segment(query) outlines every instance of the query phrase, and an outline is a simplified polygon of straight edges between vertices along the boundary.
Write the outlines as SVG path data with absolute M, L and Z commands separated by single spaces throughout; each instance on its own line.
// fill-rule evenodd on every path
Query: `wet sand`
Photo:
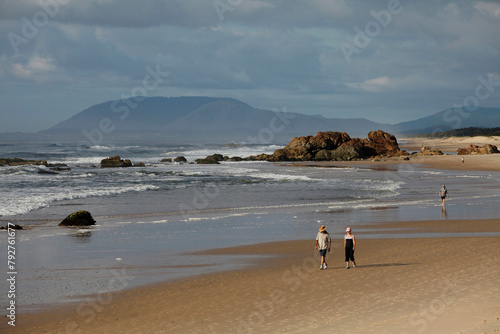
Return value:
M 14 333 L 294 333 L 496 333 L 500 326 L 500 237 L 475 237 L 363 239 L 363 226 L 354 232 L 357 237 L 356 259 L 359 267 L 347 270 L 343 261 L 342 240 L 337 237 L 333 242 L 334 247 L 327 257 L 328 270 L 319 270 L 319 259 L 312 240 L 278 242 L 214 250 L 185 255 L 189 257 L 219 254 L 232 257 L 239 255 L 263 255 L 256 265 L 242 270 L 200 276 L 98 296 L 91 302 L 83 302 L 38 313 L 19 315 Z M 500 218 L 491 220 L 407 222 L 395 222 L 380 224 L 380 228 L 390 229 L 413 228 L 420 231 L 452 233 L 463 231 L 474 232 L 500 232 Z M 5 319 L 0 328 L 3 333 L 7 324 Z

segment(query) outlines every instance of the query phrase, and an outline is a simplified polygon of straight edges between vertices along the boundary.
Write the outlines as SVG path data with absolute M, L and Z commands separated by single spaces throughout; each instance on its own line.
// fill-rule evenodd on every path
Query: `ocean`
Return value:
M 70 142 L 0 142 L 0 158 L 15 158 L 46 160 L 53 164 L 66 164 L 70 169 L 54 171 L 44 166 L 0 166 L 0 226 L 9 222 L 21 225 L 26 229 L 16 232 L 17 302 L 21 311 L 36 310 L 55 303 L 84 300 L 90 295 L 189 276 L 251 266 L 254 256 L 194 256 L 187 253 L 206 249 L 264 242 L 298 239 L 314 239 L 320 225 L 326 225 L 334 240 L 334 246 L 340 249 L 343 232 L 350 225 L 356 234 L 356 225 L 368 225 L 379 222 L 442 219 L 476 219 L 497 218 L 500 183 L 500 172 L 468 172 L 431 169 L 412 164 L 347 166 L 342 164 L 332 167 L 299 165 L 291 163 L 247 162 L 223 162 L 218 165 L 197 165 L 189 162 L 217 153 L 233 157 L 271 153 L 282 145 L 171 145 L 163 143 L 119 143 L 80 147 Z M 88 228 L 69 228 L 56 226 L 68 215 L 79 210 L 88 210 L 98 223 Z M 136 163 L 143 162 L 146 167 L 114 168 L 100 168 L 100 160 L 117 155 Z M 450 195 L 443 214 L 438 194 L 441 184 L 446 184 Z M 7 262 L 7 232 L 0 231 L 0 246 L 3 263 Z M 387 231 L 378 231 L 374 228 L 370 233 L 357 238 L 390 237 Z M 165 163 L 160 160 L 184 155 L 189 163 Z M 0 305 L 7 305 L 6 285 L 1 286 Z M 109 285 L 118 277 L 123 284 Z

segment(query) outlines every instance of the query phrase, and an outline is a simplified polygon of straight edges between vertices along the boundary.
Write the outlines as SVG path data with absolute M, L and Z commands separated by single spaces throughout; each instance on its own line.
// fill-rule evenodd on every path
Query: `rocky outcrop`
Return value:
M 0 166 L 8 165 L 9 166 L 28 165 L 28 164 L 33 165 L 42 165 L 47 166 L 48 164 L 46 160 L 26 160 L 18 158 L 6 159 L 0 158 Z
M 124 160 L 119 157 L 121 156 L 114 156 L 102 160 L 101 163 L 101 168 L 105 168 L 122 167 L 132 167 L 132 164 L 130 160 Z
M 196 159 L 196 163 L 199 164 L 219 164 L 220 161 L 228 160 L 220 154 L 214 154 L 207 157 L 203 159 Z
M 15 224 L 11 224 L 7 226 L 2 226 L 1 225 L 0 230 L 7 230 L 11 229 L 12 231 L 12 229 L 17 230 L 23 230 L 24 228 L 20 225 Z
M 364 159 L 379 156 L 386 156 L 391 157 L 395 156 L 408 155 L 406 151 L 400 150 L 396 139 L 394 135 L 379 130 L 370 132 L 367 139 L 351 138 L 346 132 L 318 132 L 316 136 L 306 136 L 293 138 L 288 145 L 281 149 L 276 150 L 272 155 L 266 157 L 266 160 L 271 161 L 346 161 L 358 159 Z
M 171 163 L 173 161 L 172 158 L 164 158 L 160 161 L 166 163 Z
M 174 158 L 174 162 L 187 162 L 187 160 L 184 156 L 181 156 Z
M 484 146 L 480 147 L 476 145 L 468 145 L 467 147 L 463 148 L 459 148 L 457 151 L 457 155 L 466 155 L 487 154 L 493 154 L 500 153 L 498 150 L 497 146 L 489 144 L 485 144 Z
M 417 156 L 429 156 L 438 155 L 442 155 L 445 154 L 441 151 L 437 149 L 433 149 L 430 147 L 424 146 L 421 148 L 421 152 L 416 153 Z
M 88 226 L 95 225 L 96 222 L 88 211 L 85 211 L 81 210 L 83 211 L 78 211 L 71 214 L 64 219 L 58 226 Z

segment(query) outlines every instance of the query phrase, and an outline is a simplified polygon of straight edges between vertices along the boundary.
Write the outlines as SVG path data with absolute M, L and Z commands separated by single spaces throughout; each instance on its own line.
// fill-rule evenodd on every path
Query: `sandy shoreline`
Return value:
M 463 237 L 407 239 L 363 239 L 363 230 L 360 226 L 355 232 L 358 238 L 356 253 L 358 268 L 344 270 L 342 240 L 336 237 L 332 252 L 328 256 L 329 269 L 319 271 L 319 260 L 311 240 L 280 242 L 213 250 L 190 255 L 200 257 L 204 254 L 247 255 L 267 255 L 258 266 L 241 270 L 195 277 L 98 296 L 92 303 L 84 302 L 38 313 L 19 315 L 14 333 L 279 333 L 283 332 L 328 333 L 493 333 L 500 328 L 500 288 L 498 284 L 500 273 L 500 237 Z M 491 232 L 500 230 L 500 219 L 492 220 L 385 223 L 386 228 L 416 227 L 422 230 L 456 232 L 465 229 L 471 232 Z M 5 320 L 0 326 L 2 332 L 6 327 Z
M 456 152 L 458 148 L 464 148 L 469 145 L 483 146 L 486 144 L 490 144 L 499 147 L 500 145 L 500 137 L 496 136 L 475 136 L 473 137 L 460 137 L 438 138 L 431 139 L 427 138 L 403 138 L 399 140 L 404 145 L 400 145 L 400 148 L 409 151 L 420 151 L 422 146 L 424 146 L 440 150 L 444 152 Z

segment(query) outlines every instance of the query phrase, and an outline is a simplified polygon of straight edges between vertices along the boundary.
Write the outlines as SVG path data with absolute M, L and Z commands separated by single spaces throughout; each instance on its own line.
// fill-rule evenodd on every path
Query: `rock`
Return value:
M 145 164 L 141 162 L 134 164 L 133 167 L 145 167 Z
M 233 157 L 232 157 L 228 160 L 237 162 L 244 161 L 244 159 L 240 157 L 237 156 Z
M 480 147 L 476 145 L 469 145 L 465 148 L 459 148 L 457 151 L 457 155 L 466 155 L 487 154 L 495 154 L 500 153 L 498 150 L 497 146 L 489 144 L 485 144 L 484 146 Z
M 308 161 L 312 160 L 321 161 L 345 161 L 363 159 L 378 156 L 393 156 L 410 155 L 405 151 L 401 151 L 394 135 L 379 130 L 370 132 L 367 139 L 351 138 L 346 132 L 318 132 L 316 136 L 306 136 L 293 138 L 288 145 L 281 149 L 276 150 L 271 157 L 267 157 L 266 161 Z
M 0 166 L 9 165 L 9 166 L 28 165 L 26 164 L 35 165 L 43 165 L 47 166 L 48 164 L 46 160 L 26 160 L 18 158 L 6 159 L 0 158 Z
M 174 162 L 187 162 L 187 159 L 183 156 L 178 156 L 180 157 L 176 157 L 174 160 Z
M 212 155 L 207 157 L 203 159 L 196 159 L 196 163 L 199 164 L 219 164 L 220 161 L 224 161 L 226 159 L 220 154 L 214 154 Z
M 55 170 L 70 170 L 70 169 L 67 165 L 62 163 L 52 164 L 47 163 L 45 166 Z
M 165 158 L 160 161 L 162 162 L 171 163 L 173 161 L 172 158 Z
M 233 143 L 224 144 L 220 146 L 223 148 L 238 148 L 243 147 L 243 145 L 235 143 L 231 142 Z
M 4 226 L 0 227 L 0 230 L 7 230 L 11 229 L 18 230 L 23 230 L 23 227 L 19 225 L 16 224 L 12 225 L 12 224 L 9 226 Z
M 91 214 L 87 211 L 78 211 L 71 214 L 64 219 L 58 226 L 88 226 L 95 225 L 96 221 L 92 218 Z
M 101 160 L 101 168 L 105 168 L 122 167 L 132 167 L 132 164 L 130 160 L 123 160 L 118 156 L 109 157 L 109 158 Z
M 38 174 L 48 174 L 50 175 L 59 174 L 58 172 L 51 170 L 43 169 L 39 169 L 38 172 Z
M 400 155 L 401 153 L 395 136 L 391 134 L 378 130 L 376 131 L 372 131 L 368 134 L 369 146 L 375 150 L 378 155 L 395 156 Z
M 422 147 L 421 150 L 422 151 L 416 154 L 419 156 L 429 156 L 438 155 L 442 155 L 445 154 L 441 151 L 437 149 L 433 149 L 429 147 Z

